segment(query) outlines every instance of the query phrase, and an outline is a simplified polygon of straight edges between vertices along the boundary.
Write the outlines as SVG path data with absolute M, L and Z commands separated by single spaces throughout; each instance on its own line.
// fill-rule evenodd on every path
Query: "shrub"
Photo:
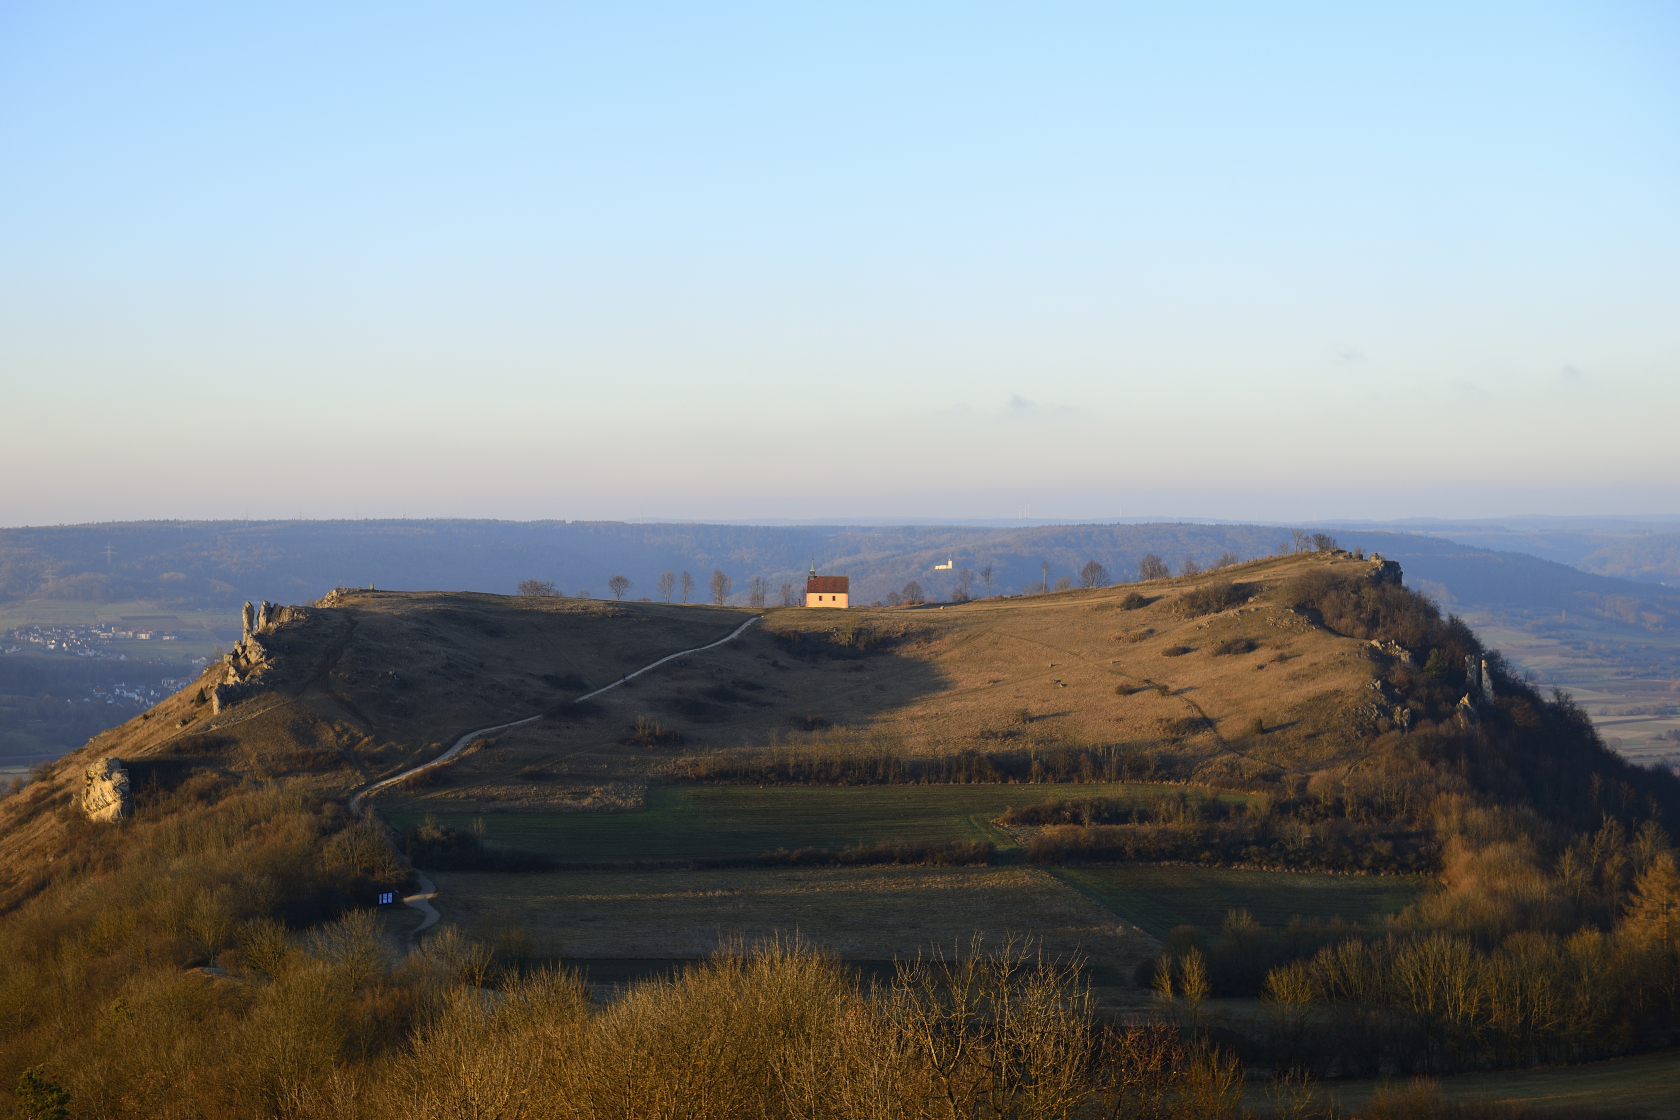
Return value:
M 1195 617 L 1225 610 L 1245 602 L 1248 597 L 1247 587 L 1225 580 L 1218 580 L 1188 591 L 1179 598 L 1175 605 L 1176 612 L 1183 617 Z
M 1212 655 L 1217 656 L 1239 655 L 1252 652 L 1259 648 L 1258 643 L 1252 639 L 1244 637 L 1234 637 L 1225 640 L 1214 646 L 1211 651 Z
M 554 869 L 556 862 L 548 855 L 513 849 L 487 846 L 478 833 L 461 831 L 428 818 L 422 825 L 409 827 L 404 834 L 404 848 L 411 862 L 426 869 L 441 870 L 515 872 L 540 872 Z
M 1121 610 L 1134 610 L 1139 609 L 1147 605 L 1148 601 L 1140 592 L 1130 591 L 1120 601 L 1118 605 Z
M 16 1102 L 14 1116 L 19 1120 L 64 1120 L 68 1116 L 69 1092 L 47 1076 L 43 1066 L 38 1065 L 25 1069 L 19 1079 L 15 1093 Z
M 632 734 L 622 741 L 626 745 L 650 748 L 679 745 L 682 740 L 681 734 L 674 729 L 666 728 L 648 716 L 638 716 Z
M 753 865 L 774 866 L 867 866 L 890 865 L 917 866 L 967 866 L 995 863 L 995 847 L 990 841 L 956 841 L 940 843 L 897 840 L 833 850 L 812 847 L 794 850 L 780 849 L 748 862 Z

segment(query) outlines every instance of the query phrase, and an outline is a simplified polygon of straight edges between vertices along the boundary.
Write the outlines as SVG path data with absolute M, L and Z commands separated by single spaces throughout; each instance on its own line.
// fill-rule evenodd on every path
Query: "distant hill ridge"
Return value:
M 337 586 L 381 586 L 508 593 L 525 579 L 550 580 L 564 593 L 605 597 L 610 576 L 630 579 L 629 598 L 654 597 L 661 572 L 689 570 L 702 589 L 713 568 L 730 575 L 739 602 L 754 576 L 765 580 L 773 595 L 784 581 L 798 586 L 813 558 L 822 573 L 851 576 L 854 603 L 872 602 L 916 579 L 931 598 L 949 598 L 961 571 L 993 568 L 992 590 L 1017 593 L 1065 578 L 1076 581 L 1085 565 L 1095 560 L 1115 583 L 1136 579 L 1144 556 L 1155 554 L 1176 572 L 1187 559 L 1206 568 L 1228 552 L 1250 560 L 1291 546 L 1291 531 L 1276 526 L 1173 523 L 1055 525 L 1029 528 L 681 525 L 546 521 L 397 520 L 391 521 L 141 522 L 0 530 L 0 602 L 51 597 L 109 602 L 144 599 L 168 608 L 233 607 L 245 600 L 296 601 L 314 598 Z M 1680 624 L 1680 590 L 1597 575 L 1526 554 L 1474 548 L 1435 536 L 1355 528 L 1336 532 L 1342 544 L 1399 557 L 1414 585 L 1437 585 L 1459 604 L 1519 607 L 1542 612 L 1590 609 L 1606 596 L 1632 599 L 1658 618 Z M 956 562 L 952 571 L 935 571 L 948 557 Z

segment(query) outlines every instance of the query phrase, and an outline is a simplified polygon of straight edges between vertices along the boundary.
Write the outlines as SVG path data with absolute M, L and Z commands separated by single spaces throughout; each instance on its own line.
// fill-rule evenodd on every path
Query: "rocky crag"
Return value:
M 132 811 L 129 774 L 118 758 L 104 758 L 87 766 L 84 776 L 84 787 L 81 800 L 83 809 L 92 820 L 109 823 L 128 817 Z

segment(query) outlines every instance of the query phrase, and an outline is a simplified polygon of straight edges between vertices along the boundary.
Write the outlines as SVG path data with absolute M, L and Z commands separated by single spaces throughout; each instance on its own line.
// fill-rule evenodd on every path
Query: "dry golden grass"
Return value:
M 827 725 L 911 756 L 1077 744 L 1169 753 L 1200 778 L 1231 782 L 1298 775 L 1357 760 L 1370 732 L 1358 714 L 1371 673 L 1365 644 L 1329 633 L 1274 602 L 1279 585 L 1308 568 L 1333 565 L 1357 574 L 1370 568 L 1364 561 L 1314 555 L 1257 561 L 1202 577 L 914 610 L 766 610 L 763 623 L 726 646 L 671 663 L 586 705 L 512 731 L 442 769 L 437 785 L 381 794 L 393 806 L 599 809 L 632 808 L 649 773 L 693 752 L 798 740 Z M 271 687 L 216 716 L 197 696 L 219 671 L 69 756 L 21 797 L 0 802 L 0 893 L 8 889 L 65 834 L 60 816 L 27 811 L 45 801 L 68 806 L 91 758 L 172 759 L 251 777 L 302 777 L 340 793 L 430 759 L 465 731 L 550 710 L 673 651 L 713 642 L 736 627 L 750 612 L 705 607 L 451 593 L 348 592 L 328 607 L 306 609 L 265 640 L 276 655 Z M 1178 608 L 1184 594 L 1234 578 L 1245 595 L 1238 606 L 1191 618 Z M 1252 653 L 1215 656 L 1213 648 L 1234 638 L 1257 642 Z M 671 735 L 637 741 L 638 722 Z M 1146 606 L 1121 610 L 1126 595 L 1142 590 Z M 1257 737 L 1246 730 L 1258 714 L 1268 730 Z M 1194 652 L 1164 659 L 1177 646 Z
M 1364 643 L 1332 634 L 1275 602 L 1278 587 L 1310 566 L 1368 570 L 1365 561 L 1312 556 L 1256 561 L 1214 575 L 1095 590 L 908 610 L 858 609 L 841 614 L 792 608 L 765 610 L 763 623 L 726 647 L 674 663 L 596 700 L 579 718 L 541 721 L 498 736 L 495 746 L 455 765 L 444 784 L 399 795 L 405 809 L 436 805 L 543 809 L 598 806 L 602 788 L 616 782 L 636 783 L 681 757 L 711 750 L 821 739 L 842 728 L 855 738 L 912 756 L 1080 745 L 1166 752 L 1206 780 L 1286 780 L 1358 760 L 1372 728 L 1360 713 L 1374 669 Z M 1234 578 L 1244 594 L 1236 606 L 1191 618 L 1178 608 L 1184 593 Z M 634 741 L 638 721 L 674 734 L 653 746 Z M 645 612 L 684 609 L 625 603 L 620 626 Z M 1140 586 L 1149 593 L 1142 609 L 1120 610 L 1121 601 Z M 534 766 L 541 781 L 519 776 Z M 1267 730 L 1252 734 L 1256 715 Z

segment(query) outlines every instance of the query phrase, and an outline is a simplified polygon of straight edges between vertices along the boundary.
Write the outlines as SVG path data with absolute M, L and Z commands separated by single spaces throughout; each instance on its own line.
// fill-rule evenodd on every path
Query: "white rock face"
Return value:
M 85 773 L 83 808 L 94 821 L 113 822 L 130 815 L 131 805 L 129 776 L 118 758 L 107 758 L 89 765 Z

